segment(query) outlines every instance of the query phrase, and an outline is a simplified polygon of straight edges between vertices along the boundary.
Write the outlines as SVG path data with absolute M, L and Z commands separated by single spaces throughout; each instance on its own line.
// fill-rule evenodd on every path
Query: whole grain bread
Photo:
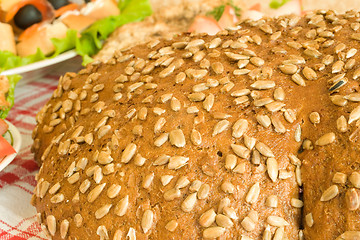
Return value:
M 243 22 L 237 28 L 220 32 L 215 36 L 182 34 L 170 40 L 154 41 L 117 54 L 107 63 L 94 62 L 78 73 L 68 73 L 60 79 L 58 88 L 51 99 L 37 116 L 38 125 L 33 133 L 35 158 L 42 163 L 32 203 L 37 209 L 42 228 L 54 239 L 267 239 L 360 239 L 359 200 L 360 177 L 359 142 L 360 96 L 358 79 L 360 75 L 360 58 L 357 52 L 360 47 L 360 14 L 356 11 L 337 16 L 333 11 L 319 11 L 310 13 L 303 17 L 292 16 Z

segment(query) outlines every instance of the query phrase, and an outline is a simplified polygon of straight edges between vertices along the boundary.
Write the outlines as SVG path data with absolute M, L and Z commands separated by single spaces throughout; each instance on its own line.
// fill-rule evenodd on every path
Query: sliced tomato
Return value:
M 29 27 L 25 30 L 19 35 L 18 40 L 21 41 L 25 40 L 29 38 L 35 34 L 35 32 L 39 31 L 39 29 L 41 25 L 40 23 L 36 23 Z
M 55 11 L 55 17 L 58 17 L 65 13 L 65 12 L 70 11 L 77 10 L 79 9 L 79 5 L 78 5 L 74 3 L 71 3 L 67 5 L 60 8 L 56 10 Z
M 218 22 L 221 28 L 223 28 L 235 26 L 235 25 L 238 21 L 238 19 L 236 15 L 235 9 L 232 7 L 228 5 L 226 5 L 223 13 L 221 17 Z
M 10 143 L 8 143 L 6 139 L 0 135 L 0 159 L 1 159 L 12 154 L 16 153 L 16 152 L 13 147 L 12 147 Z
M 7 11 L 5 19 L 7 23 L 8 22 L 11 21 L 19 10 L 26 5 L 31 5 L 35 6 L 41 13 L 44 21 L 45 20 L 51 18 L 53 15 L 53 11 L 49 3 L 45 0 L 23 0 L 21 1 L 20 1 L 10 8 L 8 12 Z
M 241 17 L 243 19 L 248 19 L 256 21 L 262 18 L 263 18 L 264 14 L 262 12 L 255 10 L 245 10 L 247 11 L 242 12 Z
M 8 129 L 8 124 L 2 119 L 0 119 L 0 135 L 6 134 L 5 133 Z
M 222 30 L 220 26 L 216 21 L 215 19 L 204 16 L 197 16 L 192 24 L 189 28 L 188 32 L 206 33 L 210 35 L 214 35 L 221 30 Z
M 303 12 L 302 11 L 302 0 L 291 0 L 279 8 L 275 10 L 271 13 L 271 16 L 275 17 L 283 15 L 295 14 L 301 16 Z
M 261 4 L 259 3 L 257 3 L 255 4 L 248 9 L 248 10 L 252 10 L 259 11 L 260 13 L 261 9 Z

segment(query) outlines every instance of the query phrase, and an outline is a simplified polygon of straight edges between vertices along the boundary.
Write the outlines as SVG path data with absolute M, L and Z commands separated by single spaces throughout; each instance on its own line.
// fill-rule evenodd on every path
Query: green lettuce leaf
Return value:
M 274 9 L 278 9 L 279 8 L 291 0 L 272 0 L 269 5 L 270 7 Z
M 57 39 L 55 38 L 51 39 L 52 42 L 55 48 L 55 51 L 51 57 L 55 57 L 62 53 L 72 49 L 75 48 L 75 40 L 77 39 L 77 35 L 78 33 L 76 30 L 70 29 L 68 31 L 67 29 L 66 37 L 62 39 Z
M 17 83 L 22 77 L 19 75 L 13 75 L 11 76 L 7 76 L 9 80 L 10 88 L 8 94 L 7 92 L 7 96 L 6 100 L 10 103 L 10 107 L 8 107 L 4 109 L 0 107 L 0 117 L 1 119 L 5 119 L 7 116 L 10 110 L 14 104 L 15 87 Z

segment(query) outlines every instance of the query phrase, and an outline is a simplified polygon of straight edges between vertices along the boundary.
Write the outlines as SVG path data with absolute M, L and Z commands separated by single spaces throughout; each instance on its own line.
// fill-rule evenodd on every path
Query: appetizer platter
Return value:
M 0 44 L 0 74 L 5 75 L 9 75 L 15 72 L 20 74 L 26 72 L 32 71 L 64 61 L 75 56 L 74 52 L 83 57 L 83 65 L 93 60 L 90 58 L 101 49 L 103 42 L 117 27 L 130 22 L 138 21 L 151 14 L 151 8 L 149 3 L 145 0 L 137 1 L 133 0 L 119 1 L 112 0 L 74 1 L 63 0 L 59 1 L 35 0 L 10 0 L 0 2 L 0 32 L 4 38 Z M 45 60 L 40 64 L 30 65 L 31 63 Z M 4 71 L 17 68 L 9 72 Z M 24 68 L 19 67 L 29 66 Z

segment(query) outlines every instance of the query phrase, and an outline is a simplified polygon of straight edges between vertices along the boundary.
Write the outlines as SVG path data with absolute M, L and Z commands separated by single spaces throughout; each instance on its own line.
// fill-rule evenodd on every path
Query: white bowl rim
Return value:
M 6 120 L 5 120 L 9 126 L 9 130 L 12 134 L 14 140 L 13 145 L 13 147 L 15 150 L 17 152 L 6 157 L 2 160 L 0 160 L 0 171 L 2 171 L 6 166 L 10 164 L 19 152 L 21 147 L 22 139 L 22 137 L 19 131 L 13 124 Z
M 46 59 L 36 62 L 23 66 L 7 70 L 0 73 L 0 75 L 8 75 L 21 74 L 29 72 L 43 68 L 62 62 L 77 56 L 77 54 L 75 50 L 70 50 L 68 51 L 63 53 L 53 58 Z

